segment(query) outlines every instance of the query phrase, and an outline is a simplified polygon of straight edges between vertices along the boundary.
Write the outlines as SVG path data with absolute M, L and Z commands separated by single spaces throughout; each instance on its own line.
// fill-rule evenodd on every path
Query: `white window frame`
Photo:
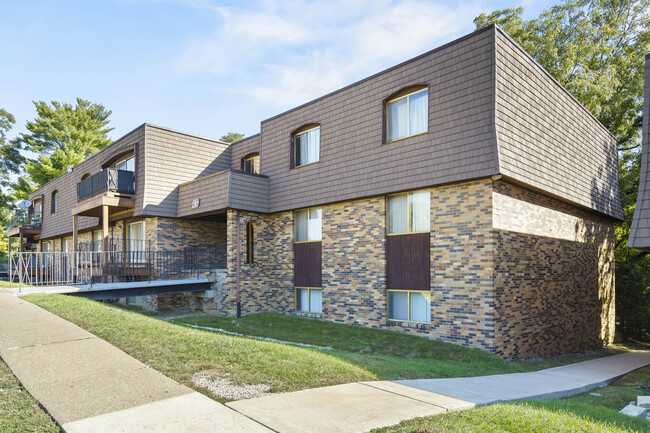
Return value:
M 423 134 L 428 132 L 429 120 L 429 102 L 428 100 L 429 96 L 428 92 L 429 88 L 425 87 L 395 98 L 386 101 L 385 117 L 386 133 L 386 143 L 392 142 L 417 135 Z M 403 136 L 389 138 L 388 136 L 390 104 L 394 103 L 405 98 L 407 99 L 406 112 L 406 124 L 407 134 Z M 422 92 L 426 92 L 426 127 L 424 131 L 415 132 L 411 133 L 410 110 L 410 96 L 421 93 Z
M 127 224 L 125 238 L 126 236 L 126 247 L 128 255 L 132 262 L 142 262 L 146 261 L 145 253 L 146 235 L 146 230 L 145 221 L 138 221 Z M 137 239 L 133 240 L 131 237 L 131 227 L 137 225 L 142 225 L 142 239 Z M 133 249 L 133 245 L 132 242 L 141 242 L 141 249 Z
M 308 208 L 294 211 L 294 243 L 318 242 L 322 242 L 322 227 L 323 215 L 322 208 Z M 302 241 L 298 241 L 298 219 L 296 218 L 296 214 L 301 212 L 307 212 L 307 240 Z M 317 238 L 315 237 L 312 238 L 312 234 L 309 228 L 309 222 L 311 218 L 312 212 L 317 212 L 320 211 L 320 237 Z
M 131 155 L 115 163 L 115 168 L 118 170 L 126 171 L 135 172 L 135 155 Z M 120 168 L 120 165 L 128 166 L 128 162 L 133 159 L 133 168 L 132 170 L 125 168 Z

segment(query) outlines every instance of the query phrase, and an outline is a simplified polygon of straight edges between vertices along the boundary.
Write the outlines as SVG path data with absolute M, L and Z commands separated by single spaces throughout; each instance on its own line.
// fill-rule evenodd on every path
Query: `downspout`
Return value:
M 240 250 L 241 249 L 240 242 L 240 228 L 239 209 L 236 212 L 236 240 L 237 244 L 236 251 L 237 256 L 236 259 L 236 317 L 239 318 L 241 317 L 240 286 L 240 269 L 241 265 Z

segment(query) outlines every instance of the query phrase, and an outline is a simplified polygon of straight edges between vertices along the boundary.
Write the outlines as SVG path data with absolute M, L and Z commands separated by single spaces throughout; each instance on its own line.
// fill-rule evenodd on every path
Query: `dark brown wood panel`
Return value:
M 394 235 L 387 237 L 387 289 L 393 289 L 418 290 L 430 290 L 430 233 L 417 233 L 415 234 Z
M 322 287 L 322 253 L 321 242 L 309 242 L 307 243 L 296 243 L 294 246 L 294 285 L 297 287 Z

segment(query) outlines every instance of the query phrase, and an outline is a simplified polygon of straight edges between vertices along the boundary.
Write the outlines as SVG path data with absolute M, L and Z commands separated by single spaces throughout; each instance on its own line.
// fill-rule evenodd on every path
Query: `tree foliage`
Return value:
M 12 128 L 15 121 L 14 116 L 0 107 L 0 185 L 4 185 L 6 186 L 9 181 L 9 175 L 19 171 L 24 159 L 20 152 L 20 146 L 15 143 L 8 140 L 6 134 Z
M 644 69 L 644 56 L 650 49 L 650 0 L 568 0 L 542 12 L 539 17 L 527 21 L 522 18 L 523 8 L 506 9 L 478 16 L 474 21 L 478 29 L 493 23 L 499 25 L 582 104 L 593 114 L 616 136 L 619 146 L 619 179 L 625 221 L 616 225 L 616 305 L 618 330 L 630 338 L 650 340 L 650 256 L 626 247 L 634 211 L 639 183 Z
M 228 132 L 227 134 L 220 137 L 219 140 L 222 141 L 229 143 L 234 143 L 234 142 L 242 140 L 244 137 L 244 135 L 239 133 L 233 132 Z
M 34 121 L 27 122 L 26 127 L 29 133 L 21 135 L 18 140 L 24 149 L 38 154 L 37 158 L 28 160 L 24 168 L 31 183 L 41 186 L 63 173 L 69 165 L 75 165 L 83 161 L 89 156 L 107 146 L 111 141 L 107 134 L 114 129 L 108 127 L 110 112 L 101 105 L 77 98 L 76 105 L 54 101 L 50 105 L 42 101 L 34 103 L 37 112 L 37 116 Z

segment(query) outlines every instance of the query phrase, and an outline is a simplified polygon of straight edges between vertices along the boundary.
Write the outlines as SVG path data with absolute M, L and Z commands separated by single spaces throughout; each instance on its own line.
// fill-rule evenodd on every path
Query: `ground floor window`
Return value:
M 388 290 L 388 319 L 393 320 L 426 323 L 431 323 L 430 292 L 419 291 L 397 290 Z
M 295 288 L 295 312 L 322 313 L 322 288 Z

